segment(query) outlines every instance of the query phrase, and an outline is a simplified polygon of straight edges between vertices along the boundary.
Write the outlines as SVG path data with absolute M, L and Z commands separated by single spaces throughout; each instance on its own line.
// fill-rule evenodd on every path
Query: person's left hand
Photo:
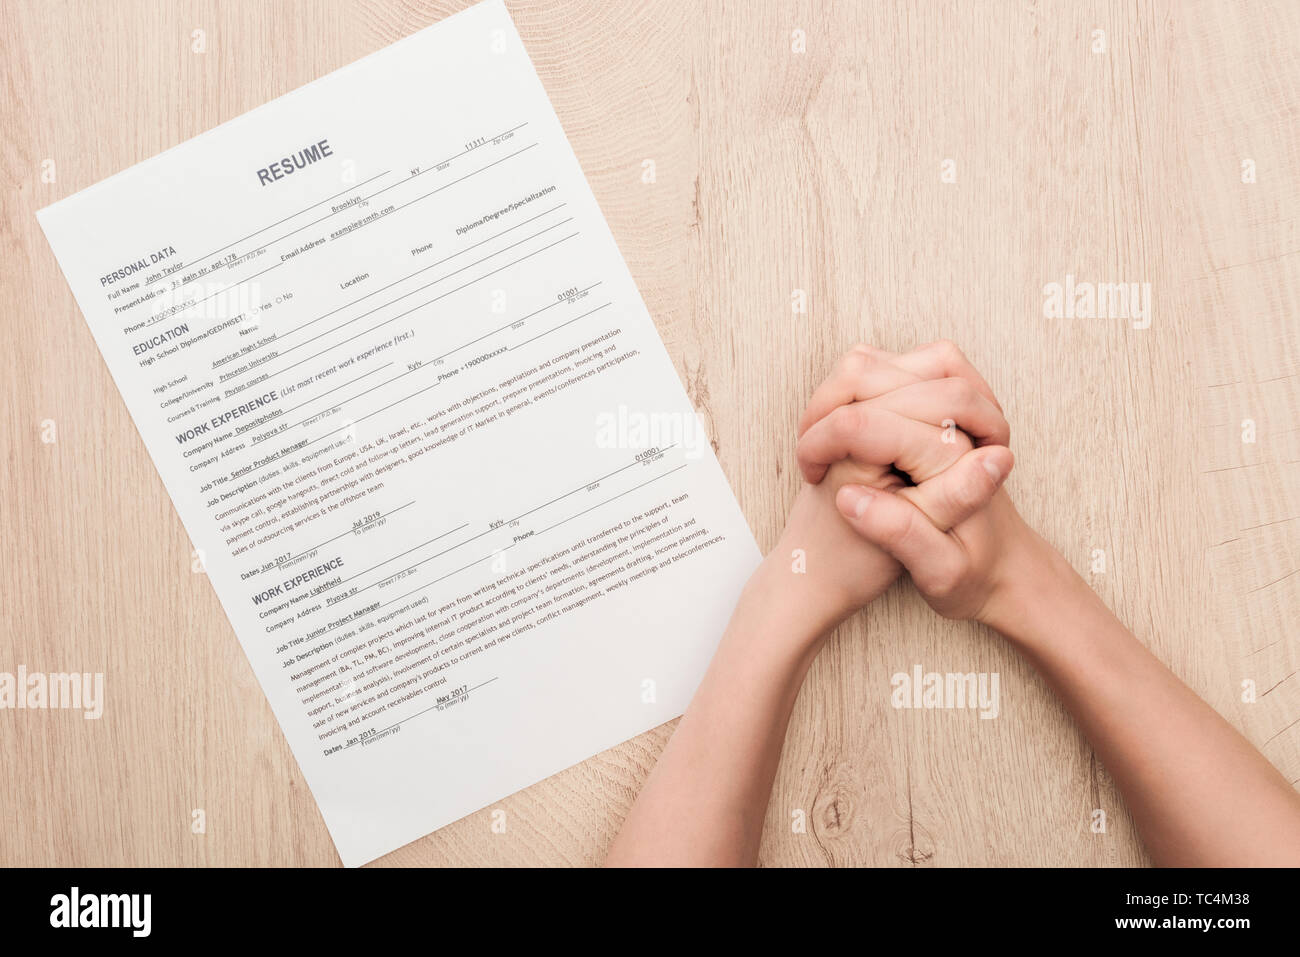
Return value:
M 825 631 L 882 593 L 896 578 L 901 568 L 890 555 L 863 539 L 843 518 L 836 504 L 836 493 L 847 484 L 888 491 L 935 481 L 966 456 L 958 472 L 978 466 L 980 457 L 996 453 L 971 453 L 975 445 L 1006 445 L 1010 430 L 984 382 L 972 368 L 952 362 L 944 349 L 921 350 L 901 356 L 860 345 L 843 358 L 814 394 L 800 424 L 798 454 L 801 469 L 808 482 L 796 498 L 777 548 L 769 555 L 769 581 L 783 573 L 807 578 L 789 580 L 791 590 Z

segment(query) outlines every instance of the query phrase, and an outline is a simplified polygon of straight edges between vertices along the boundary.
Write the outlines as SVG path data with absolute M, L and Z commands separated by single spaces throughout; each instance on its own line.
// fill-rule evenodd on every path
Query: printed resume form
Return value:
M 40 211 L 40 222 L 211 581 L 302 768 L 345 865 L 361 865 L 683 712 L 759 552 L 503 3 L 495 0 L 474 7 Z

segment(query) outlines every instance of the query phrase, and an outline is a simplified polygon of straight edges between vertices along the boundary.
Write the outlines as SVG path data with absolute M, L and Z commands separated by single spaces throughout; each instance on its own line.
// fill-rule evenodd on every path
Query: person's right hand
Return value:
M 844 485 L 863 486 L 883 493 L 902 489 L 909 481 L 926 483 L 926 495 L 966 486 L 961 476 L 973 467 L 981 478 L 980 462 L 991 455 L 996 462 L 1011 454 L 1005 449 L 982 449 L 976 457 L 968 457 L 974 442 L 1006 443 L 1010 429 L 978 372 L 918 361 L 919 356 L 898 357 L 861 345 L 844 356 L 814 393 L 799 426 L 798 462 L 808 484 L 801 490 L 789 514 L 782 539 L 772 555 L 787 556 L 800 551 L 806 563 L 799 600 L 823 632 L 882 593 L 902 570 L 897 560 L 856 532 L 842 517 L 836 505 L 836 494 Z M 987 503 L 997 483 L 989 483 L 971 499 L 954 503 L 942 516 L 953 524 Z
M 1033 551 L 1042 540 L 1024 522 L 1001 486 L 1013 463 L 1001 409 L 986 382 L 953 344 L 941 341 L 901 355 L 859 346 L 862 355 L 877 368 L 876 378 L 893 374 L 899 386 L 872 404 L 878 409 L 883 403 L 912 418 L 919 418 L 939 427 L 959 421 L 978 446 L 943 471 L 928 472 L 924 458 L 915 463 L 895 463 L 912 478 L 914 485 L 882 489 L 869 484 L 849 483 L 837 489 L 836 506 L 855 532 L 901 562 L 928 603 L 945 617 L 990 620 L 1000 597 L 1017 575 L 1027 549 Z M 880 460 L 865 452 L 867 444 L 879 441 L 879 423 L 869 420 L 875 413 L 851 393 L 829 391 L 811 401 L 802 429 L 798 456 L 806 478 L 820 483 L 827 466 L 845 457 L 867 462 Z M 915 383 L 941 377 L 949 384 L 945 393 Z

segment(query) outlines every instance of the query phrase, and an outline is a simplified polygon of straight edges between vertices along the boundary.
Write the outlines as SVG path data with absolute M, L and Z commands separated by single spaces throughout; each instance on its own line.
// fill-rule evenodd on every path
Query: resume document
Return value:
M 504 5 L 491 1 L 474 7 L 40 211 L 41 224 L 203 565 L 294 752 L 345 865 L 360 865 L 682 713 L 759 552 Z

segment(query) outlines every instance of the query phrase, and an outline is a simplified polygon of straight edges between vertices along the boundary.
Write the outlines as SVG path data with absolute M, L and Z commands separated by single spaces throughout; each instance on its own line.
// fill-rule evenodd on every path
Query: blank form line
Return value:
M 322 593 L 334 590 L 349 582 L 354 580 L 429 544 L 438 539 L 431 539 L 374 565 L 354 575 L 350 578 L 328 587 Z M 416 567 L 420 564 L 449 553 L 495 530 L 495 527 L 489 529 L 435 554 L 427 557 L 412 565 L 407 566 L 408 570 Z M 357 590 L 354 594 L 359 594 L 380 583 L 376 582 Z M 467 522 L 445 534 L 451 534 L 469 526 Z M 387 581 L 393 575 L 388 575 L 378 581 Z
M 393 209 L 375 219 L 364 222 L 347 231 L 344 235 L 350 235 L 364 226 L 389 216 L 415 203 L 464 181 L 496 165 L 522 153 L 539 144 L 535 143 L 439 187 L 426 194 Z M 381 193 L 393 187 L 389 186 L 382 189 L 361 199 L 356 203 L 330 213 L 323 217 L 288 232 L 244 254 L 246 256 L 263 251 L 285 239 L 318 225 L 339 214 L 360 207 L 362 203 L 366 203 Z
M 427 557 L 407 566 L 405 570 L 409 571 L 423 564 L 510 525 L 533 513 L 580 492 L 593 485 L 640 464 L 641 460 L 637 459 L 632 462 L 600 477 L 584 483 L 575 488 L 514 517 L 503 521 L 501 525 L 491 527 L 443 551 Z M 402 553 L 324 589 L 321 593 L 329 592 L 423 546 L 425 542 Z M 388 576 L 357 590 L 356 595 L 378 586 L 392 576 Z M 673 445 L 660 450 L 665 452 L 677 446 Z M 483 559 L 475 559 L 473 564 Z
M 276 563 L 277 568 L 300 559 L 304 556 L 338 539 L 368 527 L 414 504 L 413 500 L 387 513 L 379 515 L 375 519 L 365 522 L 359 526 L 355 526 L 338 535 L 291 555 L 287 556 Z
M 534 239 L 559 226 L 571 221 L 572 217 L 545 228 L 534 234 L 496 251 L 476 261 L 451 272 L 369 311 L 347 320 L 332 328 L 303 341 L 278 354 L 277 358 L 284 356 L 317 340 L 371 315 L 399 301 L 489 260 L 500 254 Z M 418 306 L 393 318 L 399 318 L 422 307 Z
M 676 472 L 687 467 L 688 462 L 674 468 L 613 497 L 579 512 L 536 533 L 538 536 L 554 529 L 587 513 L 635 491 Z
M 340 409 L 344 403 L 350 402 L 382 387 L 405 377 L 416 373 L 428 368 L 434 368 L 433 364 L 444 358 L 502 331 L 513 326 L 524 322 L 528 319 L 556 306 L 565 304 L 574 300 L 570 299 L 557 301 L 516 320 L 460 346 L 448 352 L 421 363 L 416 366 L 387 380 L 380 384 L 355 395 L 341 403 L 336 404 Z M 318 418 L 322 413 L 318 413 L 291 425 L 279 428 L 273 433 L 269 433 L 270 438 Z M 300 404 L 284 412 L 292 411 L 328 394 L 328 392 L 319 395 Z M 366 374 L 351 382 L 359 381 L 361 379 L 393 364 L 394 363 L 390 362 Z M 337 391 L 338 388 L 342 388 L 351 383 L 345 383 L 344 386 L 340 386 L 328 391 L 330 392 Z M 596 283 L 581 292 L 585 292 L 599 283 Z M 584 318 L 580 316 L 576 318 Z M 269 439 L 261 441 L 268 441 Z
M 283 415 L 301 408 L 333 392 L 346 387 L 380 371 L 394 364 L 390 361 L 356 378 L 310 398 L 302 402 L 295 406 L 282 410 Z
M 313 444 L 326 438 L 332 435 L 349 427 L 350 426 L 344 426 L 339 428 L 323 434 L 323 435 L 301 446 L 296 446 L 291 449 L 283 450 L 264 462 L 259 466 L 251 470 L 248 474 L 249 474 L 267 466 L 268 465 L 272 464 L 276 461 L 281 458 L 285 455 L 294 452 L 300 451 L 301 449 Z M 560 300 L 555 303 L 551 304 L 551 306 L 544 307 L 541 309 L 537 310 L 533 313 L 526 316 L 509 324 L 511 327 L 517 323 L 525 321 L 532 316 L 536 315 L 541 312 L 545 311 L 555 305 L 559 305 L 570 300 Z M 420 369 L 424 368 L 424 364 L 420 364 L 422 365 L 416 369 L 408 369 L 407 373 L 402 373 L 385 382 L 384 384 L 390 383 L 404 377 L 417 371 Z M 467 346 L 474 343 L 472 342 L 465 345 L 460 346 L 450 352 L 446 353 L 441 357 L 437 357 L 429 362 L 435 362 L 439 359 L 451 354 L 464 348 L 469 347 Z M 405 397 L 410 398 L 424 391 L 428 391 L 428 388 L 432 388 L 437 385 L 441 384 L 441 382 L 435 382 L 430 386 L 425 389 L 420 390 L 420 392 L 414 393 L 410 396 Z M 353 425 L 376 413 L 371 413 L 359 419 L 353 421 Z M 499 332 L 508 327 L 509 326 L 504 326 L 499 329 L 494 331 Z M 322 353 L 317 354 L 319 355 L 325 352 L 329 351 L 329 349 L 325 349 Z M 600 285 L 597 283 L 588 288 L 588 289 L 592 288 L 596 285 Z M 275 434 L 279 434 L 286 430 L 281 430 Z M 288 370 L 280 370 L 281 373 Z M 293 368 L 291 366 L 286 368 Z M 397 400 L 400 401 L 406 401 L 404 400 Z M 479 338 L 485 338 L 486 336 Z M 315 358 L 315 356 L 309 358 Z M 308 360 L 302 360 L 305 361 L 310 361 Z M 395 318 L 400 318 L 399 316 Z M 358 335 L 363 335 L 363 333 Z M 478 341 L 477 339 L 473 341 Z M 329 348 L 334 348 L 333 346 Z M 377 369 L 373 371 L 378 371 Z M 279 372 L 275 374 L 280 374 Z M 311 399 L 307 401 L 312 401 Z M 378 411 L 383 411 L 382 409 Z
M 435 164 L 432 168 L 437 168 L 486 145 L 490 142 L 497 146 L 503 138 L 523 128 L 528 125 L 528 120 L 516 126 L 492 137 L 486 138 L 483 142 L 475 146 L 467 148 L 447 159 Z
M 541 509 L 581 491 L 589 486 L 594 485 L 641 463 L 642 459 L 635 459 L 631 463 L 604 475 L 583 484 L 572 491 L 559 496 L 521 514 L 510 520 L 511 522 L 519 520 Z M 677 446 L 673 444 L 660 449 L 660 453 L 669 451 Z
M 414 368 L 410 368 L 405 372 L 400 372 L 392 378 L 387 378 L 379 384 L 359 393 L 336 404 L 329 408 L 342 408 L 344 403 L 352 402 L 352 400 L 361 398 L 364 395 L 368 395 L 377 389 L 382 389 L 383 386 L 390 385 L 399 380 L 399 378 L 405 378 L 421 371 L 426 368 L 434 368 L 433 364 L 442 359 L 446 359 L 448 355 L 453 355 L 464 348 L 468 348 L 479 342 L 496 334 L 528 320 L 535 316 L 540 315 L 548 309 L 558 306 L 564 306 L 565 303 L 573 302 L 573 299 L 560 299 L 555 302 L 529 313 L 521 319 L 514 320 L 496 329 L 491 330 L 491 332 L 480 335 L 477 339 L 473 339 L 461 346 L 457 346 L 449 352 L 443 352 L 443 354 L 422 362 Z M 318 412 L 314 415 L 310 415 L 299 421 L 291 425 L 286 425 L 280 426 L 273 432 L 265 433 L 268 438 L 260 439 L 259 443 L 269 441 L 280 434 L 287 432 L 291 429 L 298 428 L 299 425 L 304 425 L 315 419 L 323 415 L 326 412 Z M 315 398 L 307 399 L 307 402 L 302 402 L 284 412 L 289 412 L 294 411 L 294 408 L 302 408 L 306 404 L 314 402 L 317 399 L 323 398 L 330 393 L 322 393 Z M 378 369 L 374 369 L 363 376 L 358 376 L 351 382 L 358 382 L 367 376 L 372 376 L 381 369 L 385 369 L 394 363 L 385 363 Z M 575 318 L 568 321 L 574 322 L 587 316 L 591 316 L 591 312 L 596 312 L 611 303 L 606 303 L 604 306 L 598 307 Z M 336 386 L 328 391 L 331 393 L 352 384 L 350 382 L 345 382 L 340 386 Z M 596 282 L 582 290 L 582 293 L 602 284 Z M 278 416 L 277 419 L 272 420 L 272 424 L 279 422 Z M 555 329 L 551 329 L 550 332 L 555 332 Z M 567 321 L 562 325 L 568 325 Z M 561 326 L 555 326 L 557 330 Z
M 364 745 L 369 741 L 380 737 L 403 724 L 438 708 L 439 704 L 435 704 L 398 721 L 394 724 L 368 735 L 364 738 L 360 738 L 344 746 L 341 750 L 345 750 L 356 745 Z M 456 700 L 462 698 L 466 698 L 475 691 L 500 679 L 493 677 L 467 690 L 460 695 L 453 697 L 449 700 Z
M 355 574 L 349 578 L 325 589 L 321 593 L 328 592 L 399 558 L 409 553 L 448 536 L 467 527 L 469 523 L 462 523 L 462 525 L 440 534 L 407 550 Z
M 434 358 L 429 362 L 436 362 L 507 329 L 524 322 L 554 307 L 575 301 L 577 296 L 567 299 L 561 299 L 520 318 L 495 329 Z M 579 295 L 590 291 L 590 290 L 601 284 L 599 281 L 579 291 Z
M 349 231 L 348 236 L 374 222 L 392 215 L 408 207 L 470 178 L 522 153 L 539 145 L 535 143 L 514 153 L 510 154 L 466 175 L 441 186 L 423 195 L 396 207 L 377 219 L 362 223 Z
M 442 384 L 440 381 L 432 384 L 393 402 L 389 405 L 354 420 L 350 424 L 330 431 L 306 444 L 295 449 L 282 452 L 252 471 L 257 471 L 292 451 L 299 451 L 341 431 L 345 431 L 355 426 L 356 424 L 410 399 Z
M 428 270 L 445 263 L 468 251 L 500 237 L 531 222 L 563 207 L 565 202 L 553 208 L 521 222 L 493 236 L 476 243 L 376 289 L 354 300 L 298 326 L 280 333 L 276 341 L 293 333 L 301 330 L 365 300 Z M 382 309 L 405 297 L 399 297 L 375 309 Z M 409 295 L 420 290 L 417 289 L 405 295 Z
M 492 276 L 579 235 L 575 232 L 555 242 L 536 250 L 521 258 L 484 274 L 466 283 L 350 337 L 327 347 L 320 352 L 267 375 L 280 375 L 300 365 L 310 361 L 338 347 L 370 333 L 408 315 Z M 227 398 L 238 394 L 253 385 L 255 381 L 252 380 L 228 392 Z
M 198 257 L 192 262 L 200 263 L 217 254 L 259 234 L 275 227 L 307 211 L 345 194 L 359 189 L 363 186 L 391 172 L 391 169 L 385 171 L 318 202 L 310 205 L 276 222 L 255 231 L 203 256 Z M 146 283 L 146 287 L 151 284 L 184 269 L 186 266 L 180 266 L 172 273 L 158 276 Z
M 539 339 L 556 331 L 595 313 L 611 305 L 612 301 L 606 303 L 584 314 L 573 318 L 520 343 L 510 346 L 508 351 L 512 351 Z
M 458 184 L 498 164 L 516 156 L 539 144 L 535 143 L 529 146 L 437 188 L 426 194 L 399 206 L 372 220 L 358 224 L 344 234 L 349 236 L 368 224 L 388 217 L 412 204 Z M 321 218 L 282 235 L 251 252 L 263 250 L 291 236 L 320 224 L 342 212 L 357 208 L 363 203 L 369 202 L 375 196 L 393 187 L 389 186 L 365 197 L 357 203 L 343 209 L 335 211 Z
M 518 130 L 529 124 L 525 123 L 492 137 L 487 138 L 481 143 L 476 146 L 468 148 L 443 161 L 421 168 L 404 179 L 380 190 L 369 198 L 376 196 L 390 189 L 408 182 L 428 172 L 433 171 L 490 143 L 498 146 L 500 139 Z
M 187 303 L 179 313 L 160 316 L 145 324 L 147 328 L 160 322 L 172 320 L 175 316 L 182 315 L 191 308 L 216 296 L 234 289 L 285 264 L 283 261 L 275 264 L 260 272 L 232 283 L 200 299 Z
M 683 464 L 607 500 L 582 511 L 534 534 L 538 536 L 580 516 L 638 490 L 687 466 Z M 378 608 L 387 607 L 406 598 L 491 557 L 496 553 L 490 553 L 453 571 L 432 580 L 398 597 L 378 606 Z M 517 542 L 498 551 L 504 551 L 514 547 Z
M 406 373 L 402 373 L 352 396 L 328 408 L 342 408 L 345 403 L 350 402 L 394 382 L 415 370 L 411 370 Z M 287 431 L 312 421 L 324 415 L 326 411 L 322 411 L 309 416 L 298 422 L 279 430 L 277 434 Z

